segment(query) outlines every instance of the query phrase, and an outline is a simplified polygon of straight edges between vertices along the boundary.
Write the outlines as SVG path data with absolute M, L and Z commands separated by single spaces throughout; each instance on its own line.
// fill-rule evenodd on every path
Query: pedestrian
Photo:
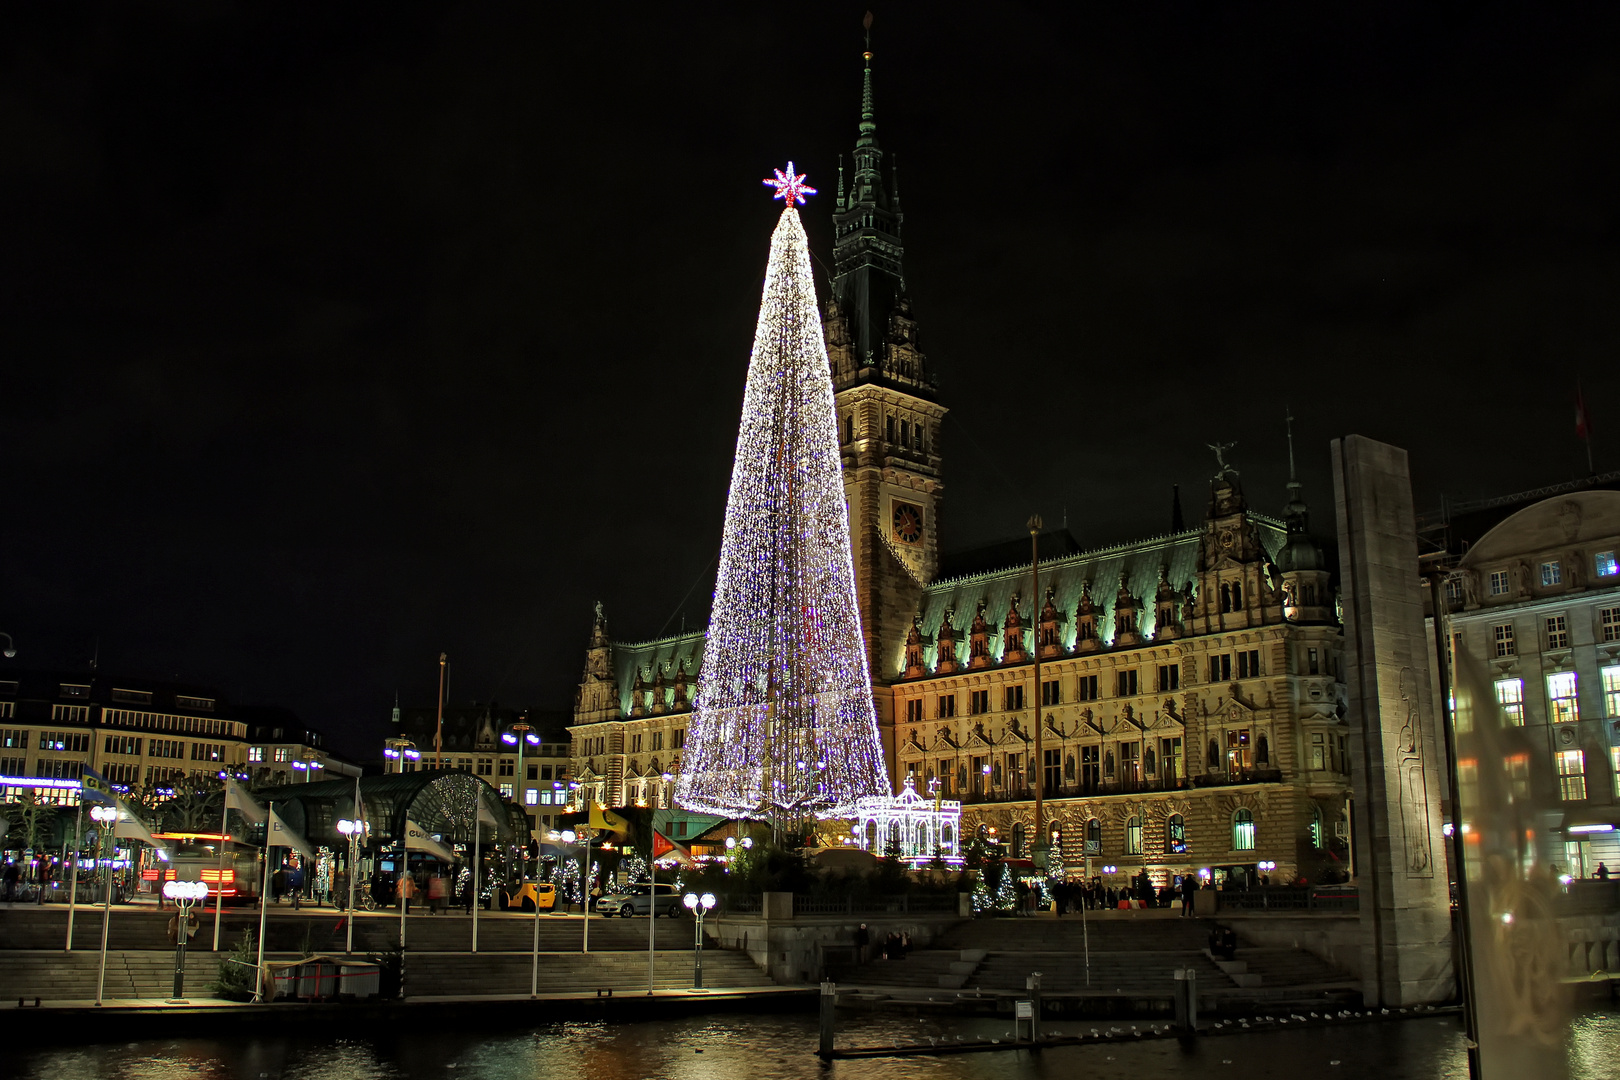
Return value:
M 1193 917 L 1194 907 L 1194 900 L 1197 888 L 1197 875 L 1189 871 L 1181 877 L 1181 886 L 1183 906 L 1182 917 Z
M 417 895 L 417 887 L 413 876 L 408 872 L 402 872 L 400 877 L 397 891 L 403 914 L 408 915 L 410 911 L 411 900 Z
M 348 902 L 348 870 L 340 869 L 333 874 L 332 886 L 334 905 L 340 909 L 347 910 Z
M 1610 879 L 1610 872 L 1604 863 L 1600 862 L 1596 868 L 1594 876 L 1597 880 L 1606 881 Z
M 436 871 L 428 880 L 427 897 L 430 914 L 446 914 L 447 892 L 447 883 L 441 872 Z
M 870 933 L 866 923 L 860 923 L 854 937 L 858 963 L 863 965 L 869 962 L 870 942 Z
M 287 876 L 286 881 L 287 891 L 291 898 L 294 910 L 299 910 L 304 881 L 304 873 L 301 867 L 294 867 Z
M 909 936 L 909 932 L 902 931 L 899 938 L 899 959 L 904 959 L 908 956 L 911 945 L 911 940 Z
M 14 900 L 20 876 L 20 868 L 14 859 L 5 864 L 3 873 L 0 877 L 3 881 L 4 893 L 4 900 L 9 903 Z M 1605 878 L 1607 872 L 1603 871 Z
M 278 866 L 271 877 L 272 897 L 272 902 L 279 904 L 285 894 L 287 886 L 287 874 L 285 866 Z

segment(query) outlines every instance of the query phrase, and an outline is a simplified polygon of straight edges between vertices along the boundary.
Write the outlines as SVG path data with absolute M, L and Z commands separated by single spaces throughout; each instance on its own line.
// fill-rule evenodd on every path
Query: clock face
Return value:
M 893 512 L 893 534 L 895 539 L 906 544 L 916 544 L 921 541 L 923 530 L 922 511 L 920 507 L 910 504 L 895 502 Z

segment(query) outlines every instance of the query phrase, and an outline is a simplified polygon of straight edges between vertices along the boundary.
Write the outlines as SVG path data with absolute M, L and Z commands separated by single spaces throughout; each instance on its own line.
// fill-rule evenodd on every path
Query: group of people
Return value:
M 1168 907 L 1179 898 L 1190 912 L 1193 894 L 1200 886 L 1194 874 L 1178 875 L 1170 885 L 1156 887 L 1145 872 L 1136 875 L 1125 885 L 1106 885 L 1100 877 L 1078 882 L 1060 881 L 1050 885 L 1055 912 L 1060 916 L 1082 910 L 1112 910 L 1135 901 L 1144 907 Z
M 896 932 L 890 931 L 879 944 L 877 958 L 883 960 L 904 960 L 913 946 L 908 932 L 902 931 Z M 857 929 L 854 939 L 858 959 L 860 963 L 869 963 L 872 958 L 872 936 L 867 924 L 861 923 Z

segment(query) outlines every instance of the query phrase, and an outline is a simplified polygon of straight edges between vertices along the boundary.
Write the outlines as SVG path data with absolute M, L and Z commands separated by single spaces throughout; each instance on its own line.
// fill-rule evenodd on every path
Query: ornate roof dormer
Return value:
M 1103 645 L 1098 625 L 1099 610 L 1090 593 L 1091 582 L 1088 578 L 1082 582 L 1082 589 L 1076 611 L 1076 651 L 1080 653 L 1096 652 L 1102 649 Z
M 939 674 L 952 673 L 960 669 L 957 651 L 958 632 L 952 623 L 955 609 L 947 608 L 944 613 L 938 633 L 937 642 L 935 671 Z
M 1139 627 L 1141 600 L 1130 592 L 1127 573 L 1122 571 L 1114 606 L 1115 634 L 1112 644 L 1116 647 L 1138 645 L 1144 641 Z
M 1064 618 L 1063 614 L 1055 604 L 1055 587 L 1048 586 L 1037 629 L 1037 647 L 1042 658 L 1060 656 L 1063 652 L 1063 645 L 1061 635 L 1061 624 Z
M 995 662 L 989 647 L 990 627 L 984 616 L 985 602 L 981 600 L 977 603 L 975 616 L 970 627 L 970 648 L 969 669 L 977 669 L 992 666 Z
M 1029 659 L 1029 655 L 1026 647 L 1024 625 L 1018 609 L 1020 594 L 1016 592 L 1012 596 L 1007 615 L 1003 625 L 1003 647 L 1002 662 L 1007 663 L 1014 663 Z

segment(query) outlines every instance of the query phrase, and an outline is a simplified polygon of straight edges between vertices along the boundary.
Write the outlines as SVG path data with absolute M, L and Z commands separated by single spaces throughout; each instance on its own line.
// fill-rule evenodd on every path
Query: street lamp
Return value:
M 695 914 L 694 976 L 693 989 L 703 989 L 703 982 L 701 962 L 702 942 L 702 926 L 704 915 L 715 907 L 717 902 L 714 894 L 706 893 L 700 896 L 689 892 L 683 899 L 684 906 Z
M 186 947 L 191 931 L 189 924 L 191 907 L 206 898 L 208 891 L 207 883 L 200 881 L 187 881 L 169 880 L 163 884 L 163 895 L 176 904 L 177 912 L 175 917 L 176 965 L 171 1003 L 183 1004 Z
M 118 808 L 110 806 L 97 805 L 90 808 L 90 814 L 98 826 L 98 860 L 107 902 L 110 903 L 111 878 L 109 856 L 111 833 L 115 831 L 119 815 Z
M 530 725 L 523 720 L 513 724 L 501 736 L 503 743 L 517 746 L 517 758 L 514 791 L 520 792 L 525 790 L 526 776 L 524 769 L 525 746 L 540 746 L 541 740 Z M 526 800 L 519 797 L 520 805 L 526 805 Z
M 392 765 L 385 768 L 385 772 L 404 773 L 404 763 L 407 760 L 414 762 L 419 761 L 422 756 L 411 739 L 401 737 L 386 739 L 384 755 Z
M 364 820 L 339 819 L 336 824 L 337 830 L 349 840 L 348 866 L 348 892 L 345 923 L 346 927 L 346 953 L 353 953 L 353 932 L 356 882 L 358 865 L 358 845 L 368 828 Z
M 293 769 L 298 770 L 304 773 L 304 783 L 309 782 L 310 777 L 314 771 L 324 769 L 325 765 L 312 753 L 292 762 Z

